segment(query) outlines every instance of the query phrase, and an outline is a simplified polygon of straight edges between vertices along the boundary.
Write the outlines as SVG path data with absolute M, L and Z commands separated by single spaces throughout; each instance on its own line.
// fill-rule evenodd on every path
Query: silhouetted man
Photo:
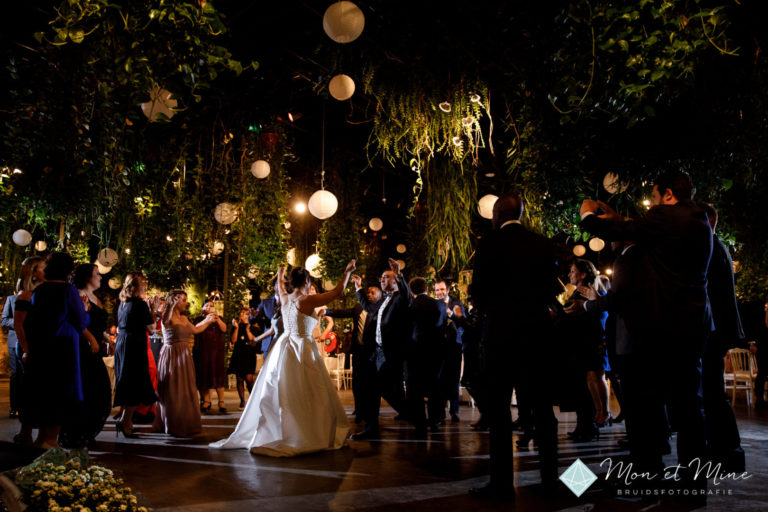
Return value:
M 476 252 L 472 286 L 475 306 L 487 315 L 483 336 L 485 351 L 484 360 L 488 391 L 487 414 L 490 427 L 490 481 L 486 486 L 469 490 L 472 496 L 483 499 L 514 501 L 512 426 L 510 408 L 513 385 L 521 379 L 536 380 L 530 395 L 539 452 L 542 483 L 548 490 L 555 489 L 557 475 L 557 424 L 545 379 L 538 378 L 541 368 L 530 361 L 547 361 L 545 354 L 552 321 L 549 307 L 558 291 L 555 249 L 549 240 L 524 228 L 520 222 L 524 206 L 521 198 L 516 192 L 507 192 L 498 199 L 493 208 L 493 230 L 481 239 Z
M 626 221 L 605 204 L 587 198 L 581 206 L 582 229 L 609 240 L 633 240 L 642 251 L 643 259 L 639 270 L 645 282 L 640 291 L 644 318 L 632 331 L 632 357 L 627 373 L 633 387 L 625 390 L 625 396 L 632 401 L 629 422 L 642 435 L 630 437 L 630 449 L 634 471 L 664 474 L 662 457 L 668 436 L 667 409 L 674 415 L 673 422 L 677 428 L 678 463 L 684 468 L 678 474 L 682 483 L 690 488 L 700 489 L 705 475 L 699 474 L 698 484 L 694 486 L 692 471 L 685 469 L 697 459 L 704 460 L 706 440 L 701 391 L 701 355 L 713 326 L 706 286 L 706 276 L 712 249 L 712 234 L 705 212 L 691 200 L 695 189 L 689 175 L 679 171 L 669 171 L 660 174 L 655 180 L 652 196 L 652 207 L 643 218 Z M 646 483 L 652 487 L 659 486 L 657 481 Z M 598 215 L 597 208 L 602 208 L 605 213 Z

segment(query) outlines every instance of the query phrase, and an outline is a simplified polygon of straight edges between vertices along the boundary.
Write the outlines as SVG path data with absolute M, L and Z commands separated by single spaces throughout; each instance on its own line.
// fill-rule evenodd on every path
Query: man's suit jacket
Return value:
M 394 293 L 382 314 L 381 328 L 382 340 L 382 348 L 387 359 L 398 359 L 403 357 L 403 349 L 411 334 L 411 325 L 409 309 L 411 302 L 411 295 L 407 284 L 403 278 L 397 281 L 398 291 Z M 376 339 L 376 323 L 379 310 L 386 300 L 373 304 L 366 297 L 365 290 L 362 288 L 356 292 L 359 303 L 368 311 L 371 318 L 370 328 L 364 332 L 363 341 L 364 348 L 368 351 L 373 352 L 377 346 Z
M 643 289 L 644 322 L 638 327 L 646 340 L 656 344 L 662 344 L 669 340 L 691 340 L 694 346 L 688 347 L 700 351 L 713 326 L 711 312 L 706 287 L 706 276 L 712 249 L 712 232 L 705 212 L 689 200 L 682 200 L 674 205 L 658 205 L 650 209 L 644 217 L 628 221 L 602 219 L 595 215 L 588 215 L 581 223 L 583 229 L 609 240 L 632 240 L 642 249 L 643 261 L 640 271 L 644 279 Z
M 472 286 L 472 294 L 476 308 L 487 315 L 485 336 L 487 344 L 507 344 L 511 337 L 513 343 L 525 338 L 516 334 L 532 334 L 550 324 L 549 306 L 561 290 L 557 282 L 558 268 L 554 245 L 546 238 L 528 230 L 518 223 L 512 223 L 490 232 L 481 239 L 476 252 Z
M 599 296 L 596 300 L 585 302 L 586 311 L 610 311 L 615 331 L 615 352 L 620 355 L 628 355 L 631 351 L 633 329 L 637 329 L 644 320 L 643 314 L 644 308 L 641 289 L 644 278 L 641 266 L 641 248 L 633 245 L 624 249 L 615 259 L 610 290 L 605 295 Z M 612 353 L 614 348 L 610 347 Z
M 413 327 L 411 333 L 412 351 L 423 352 L 432 352 L 437 349 L 444 340 L 444 330 L 447 318 L 444 305 L 439 301 L 425 294 L 421 294 L 414 298 L 411 305 L 411 319 Z M 436 358 L 438 354 L 434 354 Z
M 714 321 L 714 331 L 712 337 L 712 343 L 718 344 L 721 350 L 741 346 L 745 336 L 736 300 L 732 258 L 728 250 L 720 239 L 716 235 L 713 239 L 713 250 L 707 275 L 708 282 L 707 289 Z
M 363 311 L 367 311 L 360 303 L 354 305 L 354 307 L 346 309 L 329 309 L 325 311 L 325 315 L 334 318 L 351 318 L 353 323 L 352 338 L 352 346 L 349 350 L 355 351 L 363 342 L 359 342 L 360 336 L 358 320 Z M 371 321 L 373 316 L 368 310 L 363 328 L 363 333 L 371 328 Z M 369 309 L 376 309 L 377 303 L 372 303 L 369 307 Z

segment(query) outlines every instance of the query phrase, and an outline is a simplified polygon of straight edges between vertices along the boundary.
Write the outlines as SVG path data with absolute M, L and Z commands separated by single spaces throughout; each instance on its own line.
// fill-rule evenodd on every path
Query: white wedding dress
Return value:
M 281 308 L 285 331 L 272 347 L 256 380 L 247 404 L 233 433 L 226 439 L 211 443 L 209 447 L 223 449 L 239 449 L 246 448 L 257 454 L 281 457 L 341 448 L 345 444 L 349 429 L 347 417 L 312 334 L 318 318 L 300 313 L 295 299 L 289 299 Z

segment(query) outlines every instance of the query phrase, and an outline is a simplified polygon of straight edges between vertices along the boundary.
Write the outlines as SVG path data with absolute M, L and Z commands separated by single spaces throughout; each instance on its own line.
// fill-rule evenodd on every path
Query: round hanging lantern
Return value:
M 352 42 L 360 36 L 364 28 L 365 22 L 365 18 L 363 13 L 353 2 L 347 1 L 339 1 L 329 6 L 325 12 L 323 19 L 323 28 L 326 34 L 334 41 L 341 44 Z
M 403 244 L 398 244 L 396 247 L 396 251 L 401 254 L 405 253 L 407 249 L 405 245 Z
M 269 163 L 263 160 L 256 160 L 251 166 L 251 172 L 253 176 L 259 179 L 263 179 L 267 177 L 270 173 L 270 168 Z
M 213 245 L 212 253 L 215 255 L 221 254 L 224 250 L 225 247 L 223 242 L 219 241 L 215 241 Z
M 47 244 L 44 240 L 40 240 L 35 243 L 35 250 L 39 252 L 44 252 L 47 248 Z
M 108 285 L 111 289 L 116 290 L 121 288 L 122 284 L 120 279 L 116 277 L 109 278 Z
M 287 263 L 292 266 L 296 266 L 296 248 L 292 248 L 288 251 L 287 256 Z
M 104 265 L 98 260 L 94 263 L 97 267 L 99 274 L 105 274 L 109 273 L 112 269 L 112 266 Z
M 383 225 L 383 220 L 377 217 L 373 217 L 375 218 L 370 219 L 369 224 L 370 229 L 374 231 L 378 231 L 382 229 Z
M 400 270 L 402 270 L 406 268 L 406 264 L 404 260 L 400 259 L 399 259 L 397 260 L 396 260 L 400 268 Z
M 308 202 L 308 208 L 311 214 L 317 218 L 323 220 L 332 216 L 336 213 L 338 206 L 338 201 L 335 195 L 326 190 L 318 190 L 311 195 Z
M 332 97 L 340 101 L 346 100 L 352 97 L 355 91 L 355 83 L 352 78 L 344 74 L 339 74 L 332 78 L 329 84 L 329 91 Z
M 319 255 L 316 252 L 308 257 L 305 261 L 305 268 L 311 276 L 316 278 L 321 276 L 320 269 L 321 260 Z
M 111 268 L 113 266 L 118 262 L 118 256 L 117 252 L 110 248 L 104 248 L 99 251 L 97 258 L 97 262 L 101 264 L 102 266 Z
M 604 249 L 605 245 L 605 243 L 602 239 L 598 238 L 592 238 L 589 242 L 588 244 L 590 249 L 595 252 L 598 252 Z
M 608 172 L 604 177 L 603 182 L 603 186 L 605 190 L 612 194 L 615 194 L 619 192 L 625 192 L 628 187 L 628 183 L 620 181 L 619 175 L 612 172 Z
M 573 254 L 578 257 L 583 257 L 586 253 L 586 249 L 583 245 L 579 244 L 574 246 L 573 250 Z
M 232 203 L 224 202 L 217 205 L 214 211 L 214 216 L 217 222 L 224 225 L 229 225 L 235 221 L 237 217 L 237 213 L 236 209 Z
M 491 194 L 487 194 L 481 198 L 478 202 L 478 210 L 481 216 L 486 219 L 493 219 L 493 208 L 495 204 L 498 199 L 498 196 Z
M 32 239 L 32 235 L 27 231 L 23 229 L 19 229 L 12 234 L 12 239 L 15 244 L 23 247 L 29 245 Z
M 174 113 L 172 109 L 176 108 L 178 104 L 177 100 L 171 98 L 171 92 L 156 86 L 150 92 L 150 101 L 141 104 L 142 113 L 152 122 L 160 120 L 162 115 L 169 119 L 173 117 Z

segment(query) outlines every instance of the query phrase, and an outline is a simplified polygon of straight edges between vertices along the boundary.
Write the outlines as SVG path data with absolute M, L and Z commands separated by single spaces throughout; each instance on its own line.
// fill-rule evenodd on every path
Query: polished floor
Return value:
M 578 498 L 563 485 L 555 495 L 543 495 L 538 489 L 537 453 L 533 448 L 516 451 L 516 504 L 490 504 L 477 501 L 467 495 L 467 488 L 486 482 L 488 470 L 488 433 L 472 431 L 469 424 L 476 419 L 476 410 L 463 405 L 459 423 L 445 425 L 440 432 L 430 434 L 427 440 L 415 439 L 408 424 L 393 420 L 394 412 L 386 406 L 382 410 L 382 439 L 372 442 L 351 442 L 342 450 L 288 459 L 253 456 L 247 450 L 223 451 L 209 449 L 207 443 L 228 436 L 239 418 L 236 393 L 227 391 L 227 414 L 213 413 L 203 416 L 204 433 L 186 440 L 149 432 L 149 425 L 140 426 L 141 439 L 116 438 L 112 419 L 90 447 L 92 458 L 116 471 L 146 504 L 158 511 L 350 511 L 457 511 L 510 510 L 603 511 L 692 510 L 679 502 L 650 503 L 633 498 L 618 499 L 608 492 L 601 463 L 608 457 L 615 459 L 626 454 L 616 442 L 624 437 L 624 425 L 606 427 L 598 441 L 576 444 L 567 440 L 566 432 L 573 429 L 576 420 L 572 413 L 558 414 L 560 439 L 560 474 L 579 458 L 598 476 L 598 480 Z M 736 409 L 747 458 L 748 479 L 710 484 L 707 510 L 768 510 L 768 413 L 747 408 L 741 396 Z M 19 425 L 8 417 L 8 379 L 0 380 L 0 412 L 0 470 L 8 469 L 36 455 L 8 444 Z M 348 413 L 352 413 L 351 392 L 342 390 L 340 395 Z

